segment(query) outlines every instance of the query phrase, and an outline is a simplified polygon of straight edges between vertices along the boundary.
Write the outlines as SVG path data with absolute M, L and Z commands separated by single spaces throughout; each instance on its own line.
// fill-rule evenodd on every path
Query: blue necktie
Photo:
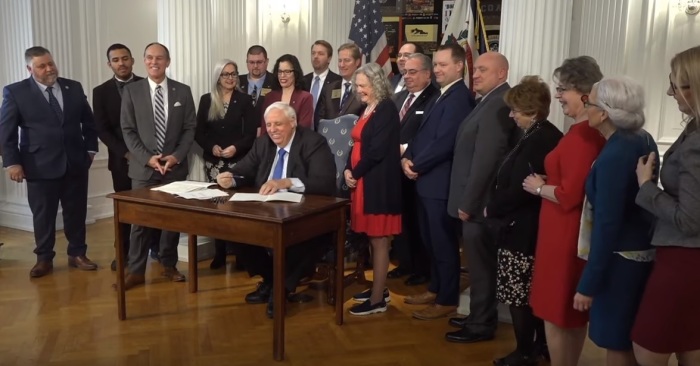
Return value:
M 256 105 L 258 97 L 258 90 L 257 85 L 254 85 L 253 89 L 250 94 L 252 99 L 252 102 L 253 106 L 257 106 Z
M 314 107 L 316 106 L 318 99 L 320 79 L 319 76 L 315 76 L 313 84 L 311 88 L 311 93 L 313 97 Z
M 351 84 L 350 82 L 346 82 L 345 84 L 344 82 L 345 88 L 346 88 L 341 101 L 340 108 L 342 111 L 343 107 L 348 99 L 350 94 L 351 94 L 351 90 L 350 88 Z
M 273 172 L 272 179 L 277 180 L 282 179 L 284 166 L 284 158 L 286 154 L 286 152 L 283 148 L 278 151 L 278 159 Z
M 48 94 L 49 102 L 50 106 L 53 110 L 58 118 L 59 122 L 63 123 L 63 112 L 59 103 L 57 99 L 54 95 L 52 91 L 54 87 L 48 87 L 47 86 L 46 91 Z

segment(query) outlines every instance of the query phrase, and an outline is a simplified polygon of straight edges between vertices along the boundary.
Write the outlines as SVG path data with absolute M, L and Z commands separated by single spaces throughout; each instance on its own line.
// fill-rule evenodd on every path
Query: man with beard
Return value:
M 324 86 L 342 79 L 339 75 L 329 70 L 329 66 L 332 58 L 333 50 L 332 46 L 326 40 L 318 40 L 312 45 L 311 52 L 312 64 L 314 71 L 304 76 L 303 80 L 304 82 L 305 90 L 310 92 L 312 94 L 314 103 L 314 108 L 316 108 L 319 96 L 321 91 Z

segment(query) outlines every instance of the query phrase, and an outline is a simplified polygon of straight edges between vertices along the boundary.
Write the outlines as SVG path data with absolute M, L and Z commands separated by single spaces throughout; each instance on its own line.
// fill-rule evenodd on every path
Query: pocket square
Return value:
M 179 102 L 177 102 L 172 106 L 176 107 L 180 107 L 181 105 L 181 103 Z
M 416 111 L 415 113 L 416 115 L 420 115 L 424 114 L 424 111 Z

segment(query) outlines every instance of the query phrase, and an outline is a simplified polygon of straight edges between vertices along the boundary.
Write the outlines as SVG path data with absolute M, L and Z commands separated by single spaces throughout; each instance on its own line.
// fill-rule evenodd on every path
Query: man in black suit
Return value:
M 429 57 L 421 53 L 415 53 L 407 56 L 403 68 L 406 89 L 393 96 L 401 122 L 400 139 L 402 155 L 416 134 L 426 112 L 429 106 L 439 94 L 439 90 L 431 84 L 431 61 Z M 417 212 L 415 181 L 407 178 L 404 174 L 402 181 L 403 210 L 402 217 L 402 233 L 395 238 L 393 249 L 400 265 L 388 273 L 387 278 L 399 278 L 410 274 L 405 284 L 411 286 L 426 283 L 430 276 L 430 258 L 424 247 L 420 236 Z
M 361 52 L 358 46 L 353 43 L 347 43 L 340 46 L 338 50 L 338 67 L 340 75 L 342 79 L 328 84 L 324 85 L 320 93 L 314 116 L 314 127 L 317 131 L 318 123 L 321 119 L 334 119 L 341 115 L 352 114 L 359 115 L 361 111 L 364 107 L 351 88 L 351 80 L 354 73 L 361 65 Z
M 258 111 L 262 112 L 260 109 L 264 102 L 264 96 L 272 90 L 280 89 L 280 85 L 277 76 L 267 71 L 269 61 L 266 49 L 260 45 L 254 45 L 249 48 L 247 52 L 246 61 L 247 68 L 249 73 L 245 74 L 239 75 L 239 86 L 242 91 L 248 94 L 252 97 L 254 106 L 258 106 Z
M 114 192 L 132 190 L 131 181 L 128 175 L 128 162 L 131 156 L 124 141 L 120 123 L 121 96 L 125 85 L 143 78 L 133 74 L 134 59 L 129 48 L 122 44 L 117 43 L 110 46 L 107 50 L 108 67 L 115 73 L 113 77 L 93 89 L 93 107 L 97 131 L 99 138 L 108 148 L 108 168 L 111 173 Z M 124 253 L 129 253 L 131 224 L 120 224 L 120 229 L 122 233 Z M 151 244 L 151 253 L 156 256 L 159 250 L 157 240 L 153 240 L 155 244 Z M 116 271 L 116 259 L 111 262 L 111 270 Z
M 341 79 L 339 75 L 329 70 L 329 65 L 332 58 L 333 50 L 332 46 L 326 40 L 317 40 L 312 46 L 311 50 L 312 64 L 314 71 L 304 76 L 303 80 L 305 90 L 310 92 L 314 99 L 314 107 L 315 109 L 323 86 L 330 84 Z
M 26 50 L 25 58 L 30 77 L 22 81 L 8 85 L 3 90 L 3 101 L 0 110 L 0 143 L 3 153 L 3 164 L 10 179 L 19 183 L 27 180 L 28 201 L 33 217 L 37 261 L 30 273 L 31 278 L 41 277 L 53 271 L 53 264 L 57 213 L 59 201 L 62 207 L 65 235 L 68 240 L 68 265 L 83 270 L 95 270 L 98 266 L 86 257 L 86 218 L 89 169 L 98 150 L 97 134 L 91 110 L 81 84 L 75 81 L 59 77 L 57 67 L 50 52 L 45 48 L 36 46 Z
M 405 64 L 408 59 L 410 55 L 416 53 L 423 54 L 423 48 L 415 43 L 407 42 L 402 45 L 397 54 L 397 65 L 399 73 L 393 76 L 391 80 L 391 85 L 394 91 L 394 93 L 398 93 L 406 89 L 405 80 L 404 76 Z
M 308 194 L 332 196 L 336 190 L 336 171 L 334 159 L 329 146 L 324 137 L 313 131 L 297 126 L 296 114 L 290 106 L 282 102 L 275 102 L 266 109 L 264 117 L 266 123 L 267 135 L 258 137 L 249 153 L 228 172 L 220 173 L 217 177 L 217 183 L 224 188 L 251 186 L 259 187 L 259 194 L 267 195 L 282 190 Z M 268 303 L 267 310 L 268 317 L 272 318 L 273 311 L 272 296 L 272 279 L 273 271 L 272 258 L 265 249 L 257 246 L 243 245 L 238 255 L 242 256 L 250 276 L 260 275 L 263 279 L 256 290 L 245 297 L 247 303 Z M 312 270 L 315 263 L 321 257 L 329 239 L 325 235 L 305 243 L 290 247 L 287 251 L 287 260 L 285 286 L 287 294 L 294 292 L 300 279 Z

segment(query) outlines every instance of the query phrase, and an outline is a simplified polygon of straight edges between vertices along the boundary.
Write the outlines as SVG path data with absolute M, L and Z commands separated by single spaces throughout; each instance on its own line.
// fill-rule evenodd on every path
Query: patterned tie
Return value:
M 340 109 L 342 110 L 352 91 L 351 90 L 351 83 L 349 82 L 345 82 L 344 85 L 346 89 L 341 100 Z
M 54 95 L 52 91 L 54 87 L 47 87 L 46 90 L 48 94 L 49 102 L 50 106 L 53 110 L 57 117 L 59 121 L 59 122 L 63 123 L 64 116 L 60 105 L 57 99 Z
M 154 113 L 155 121 L 156 152 L 158 154 L 162 153 L 165 139 L 166 127 L 165 111 L 164 102 L 164 97 L 162 88 L 159 84 L 155 90 L 155 109 Z
M 400 121 L 403 121 L 404 116 L 405 116 L 409 109 L 413 101 L 415 95 L 412 92 L 409 96 L 400 112 L 399 117 L 400 117 Z
M 318 96 L 320 87 L 320 78 L 319 76 L 315 76 L 313 84 L 311 88 L 311 93 L 313 97 L 314 106 L 316 106 L 318 100 Z
M 256 106 L 257 101 L 258 97 L 258 92 L 257 94 L 258 88 L 257 90 L 257 85 L 254 85 L 254 87 L 250 95 L 252 99 L 252 102 L 253 106 Z
M 277 180 L 282 179 L 284 166 L 284 158 L 286 154 L 286 152 L 283 148 L 278 151 L 278 159 L 273 172 L 272 179 L 273 179 Z
M 117 84 L 118 88 L 119 95 L 122 96 L 124 87 L 126 86 L 127 82 L 123 82 L 118 80 L 115 80 Z

